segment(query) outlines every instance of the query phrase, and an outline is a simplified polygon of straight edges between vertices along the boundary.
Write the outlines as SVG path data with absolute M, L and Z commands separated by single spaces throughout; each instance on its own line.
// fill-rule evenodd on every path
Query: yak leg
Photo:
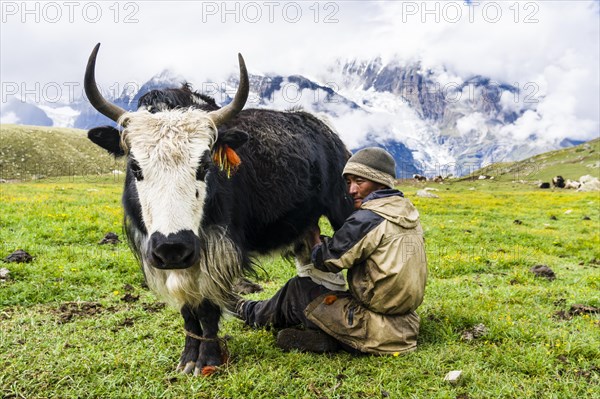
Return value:
M 177 370 L 181 371 L 185 374 L 189 374 L 193 372 L 198 358 L 200 344 L 199 340 L 188 335 L 186 335 L 184 349 L 181 355 L 179 364 Z M 202 328 L 192 306 L 185 304 L 181 310 L 181 314 L 184 320 L 184 328 L 185 330 L 198 336 L 202 336 Z
M 196 362 L 195 375 L 201 374 L 202 370 L 205 366 L 220 366 L 224 361 L 220 343 L 217 339 L 219 328 L 219 322 L 221 317 L 222 311 L 220 307 L 209 301 L 205 300 L 196 309 L 196 313 L 203 332 L 202 336 L 205 340 L 200 343 L 198 357 Z
M 184 348 L 177 369 L 186 374 L 194 372 L 195 376 L 201 374 L 202 370 L 205 366 L 217 366 L 223 363 L 220 344 L 217 340 L 217 336 L 219 327 L 218 325 L 221 315 L 221 308 L 209 301 L 203 301 L 199 306 L 193 307 L 187 304 L 182 307 L 181 312 L 184 322 L 184 327 L 186 331 L 198 337 L 204 338 L 201 340 L 190 335 L 186 335 Z

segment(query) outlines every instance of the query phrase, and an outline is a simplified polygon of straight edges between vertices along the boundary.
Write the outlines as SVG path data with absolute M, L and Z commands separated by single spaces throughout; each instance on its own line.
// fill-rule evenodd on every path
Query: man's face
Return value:
M 354 201 L 354 206 L 355 210 L 360 208 L 365 197 L 374 191 L 381 189 L 386 188 L 386 187 L 380 184 L 364 178 L 350 174 L 346 174 L 345 177 L 348 188 L 349 193 L 352 197 Z

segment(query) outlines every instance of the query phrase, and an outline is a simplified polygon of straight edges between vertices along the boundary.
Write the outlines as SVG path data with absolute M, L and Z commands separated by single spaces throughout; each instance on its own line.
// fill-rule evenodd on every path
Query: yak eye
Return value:
M 130 168 L 136 180 L 140 181 L 143 180 L 143 175 L 140 167 L 138 163 L 135 159 L 132 158 L 130 164 Z
M 207 166 L 202 161 L 197 168 L 196 171 L 196 180 L 200 181 L 204 181 L 205 178 L 208 170 Z
M 204 181 L 207 173 L 211 164 L 211 156 L 209 151 L 205 151 L 203 155 L 202 155 L 200 159 L 199 164 L 196 170 L 196 179 L 199 181 Z

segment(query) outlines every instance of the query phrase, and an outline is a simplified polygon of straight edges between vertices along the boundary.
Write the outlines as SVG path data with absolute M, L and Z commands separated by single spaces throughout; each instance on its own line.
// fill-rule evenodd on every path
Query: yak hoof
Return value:
M 198 376 L 201 375 L 207 377 L 214 374 L 219 371 L 219 367 L 217 366 L 203 366 L 205 367 L 195 369 L 194 376 Z
M 180 362 L 177 367 L 176 370 L 184 374 L 190 374 L 206 376 L 214 374 L 218 370 L 219 366 L 227 361 L 226 356 L 224 356 L 218 342 L 204 342 L 200 344 L 199 350 L 195 352 L 198 348 L 186 348 L 182 354 Z
M 177 371 L 179 371 L 183 374 L 190 374 L 194 371 L 196 362 L 194 361 L 190 361 L 185 364 L 180 363 L 177 367 Z

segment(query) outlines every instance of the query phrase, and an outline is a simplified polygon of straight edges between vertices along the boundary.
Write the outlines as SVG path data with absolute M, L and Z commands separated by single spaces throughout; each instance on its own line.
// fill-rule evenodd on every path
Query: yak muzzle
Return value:
M 151 265 L 159 269 L 185 269 L 190 267 L 198 262 L 200 254 L 200 239 L 190 230 L 184 230 L 167 236 L 158 232 L 153 233 L 150 238 L 148 253 Z

